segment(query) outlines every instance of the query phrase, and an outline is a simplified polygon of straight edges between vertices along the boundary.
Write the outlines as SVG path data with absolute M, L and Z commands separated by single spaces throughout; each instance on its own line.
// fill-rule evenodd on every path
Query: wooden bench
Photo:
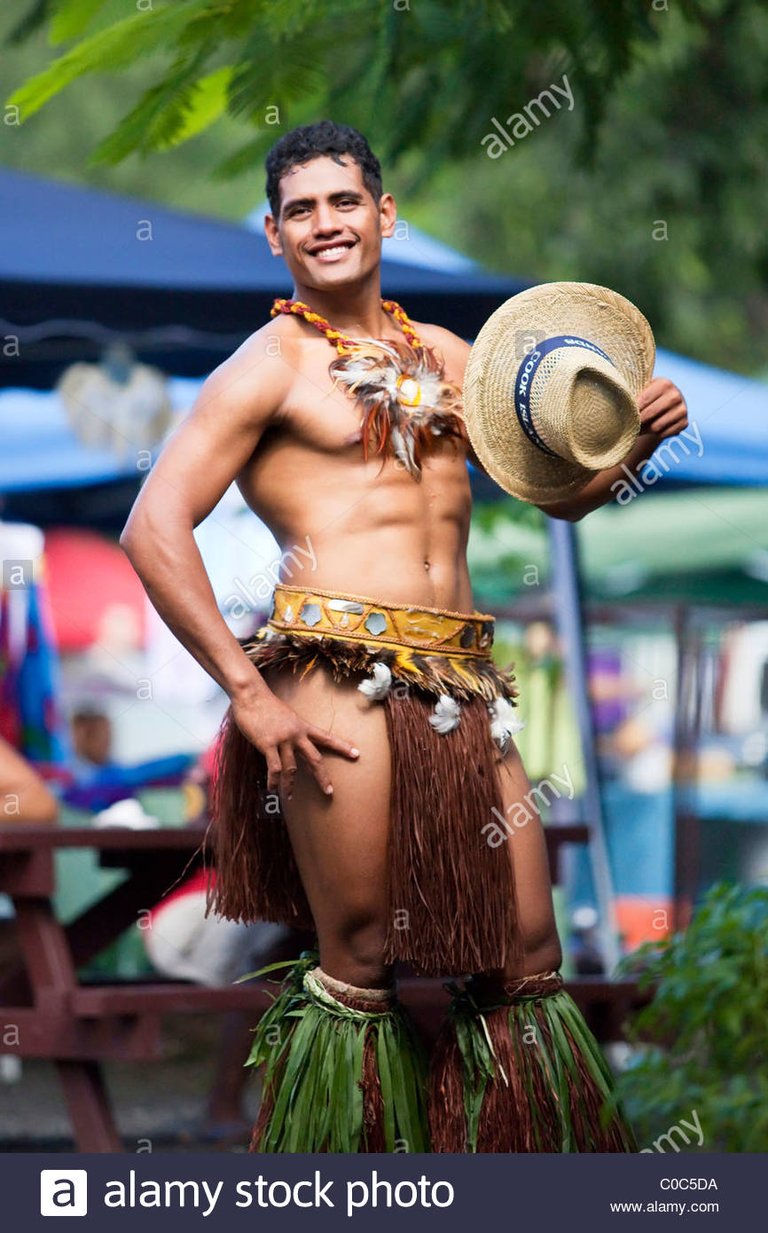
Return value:
M 77 1147 L 82 1152 L 123 1151 L 101 1070 L 107 1060 L 146 1062 L 160 1057 L 160 1033 L 163 1015 L 214 1013 L 243 1009 L 252 1012 L 254 1024 L 267 1005 L 275 985 L 257 982 L 215 988 L 159 979 L 100 982 L 82 980 L 77 972 L 152 906 L 199 861 L 202 828 L 159 828 L 146 830 L 21 826 L 0 828 L 0 891 L 13 899 L 22 963 L 0 979 L 0 1051 L 26 1058 L 47 1058 L 54 1063 L 62 1086 Z M 127 879 L 66 925 L 57 920 L 53 907 L 55 852 L 70 848 L 95 849 L 102 864 L 125 869 Z M 633 984 L 587 978 L 567 985 L 600 1039 L 619 1039 L 622 1021 L 633 1007 L 644 1001 Z M 440 979 L 409 978 L 406 973 L 399 990 L 403 1001 L 428 1030 L 435 1032 L 449 998 Z M 560 850 L 565 843 L 585 841 L 587 826 L 547 827 L 547 844 L 554 880 L 558 879 Z
M 105 1060 L 145 1061 L 158 1058 L 162 1016 L 171 1013 L 219 1013 L 240 1007 L 253 1011 L 254 1022 L 267 1004 L 267 992 L 254 983 L 214 989 L 181 982 L 139 981 L 99 984 L 81 980 L 77 971 L 151 908 L 196 862 L 203 830 L 160 828 L 145 830 L 21 826 L 0 828 L 0 891 L 11 896 L 22 963 L 0 978 L 0 1015 L 2 1052 L 52 1060 L 58 1072 L 79 1151 L 122 1151 L 100 1068 Z M 127 879 L 65 926 L 57 920 L 52 904 L 55 852 L 77 847 L 97 850 L 101 864 L 126 869 Z

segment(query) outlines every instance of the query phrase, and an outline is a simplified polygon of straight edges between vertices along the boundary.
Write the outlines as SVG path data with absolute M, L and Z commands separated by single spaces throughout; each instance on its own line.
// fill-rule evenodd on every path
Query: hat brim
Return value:
M 557 335 L 572 334 L 586 339 L 605 350 L 635 398 L 651 379 L 655 361 L 655 342 L 648 320 L 629 300 L 609 288 L 582 282 L 552 282 L 529 288 L 503 303 L 482 327 L 472 347 L 464 379 L 464 414 L 467 431 L 479 462 L 504 491 L 533 504 L 544 504 L 572 496 L 599 472 L 544 453 L 526 436 L 513 409 L 513 385 L 519 366 L 539 341 Z

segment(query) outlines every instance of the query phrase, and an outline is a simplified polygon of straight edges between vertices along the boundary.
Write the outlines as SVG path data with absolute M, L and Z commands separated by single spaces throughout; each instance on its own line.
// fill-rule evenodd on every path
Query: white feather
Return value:
M 376 701 L 385 697 L 391 687 L 392 675 L 388 666 L 379 660 L 372 665 L 372 676 L 358 684 L 358 688 L 369 700 Z
M 405 438 L 398 428 L 392 424 L 390 431 L 393 448 L 396 456 L 408 470 L 415 468 L 415 460 L 412 447 L 411 448 L 410 439 Z
M 419 377 L 421 389 L 421 402 L 431 407 L 437 407 L 441 400 L 441 396 L 443 385 L 443 380 L 435 374 L 429 373 Z
M 460 719 L 460 705 L 454 698 L 447 694 L 441 694 L 435 707 L 433 714 L 429 717 L 429 721 L 439 734 L 445 734 L 458 726 Z
M 502 696 L 498 696 L 487 706 L 491 717 L 491 734 L 503 754 L 508 750 L 512 737 L 525 727 L 525 721 L 521 720 L 517 714 L 515 709 L 508 700 Z

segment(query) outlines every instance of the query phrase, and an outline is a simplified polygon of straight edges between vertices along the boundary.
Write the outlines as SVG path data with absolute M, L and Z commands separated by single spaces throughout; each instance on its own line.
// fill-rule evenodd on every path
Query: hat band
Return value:
M 612 364 L 609 356 L 597 346 L 585 339 L 573 336 L 555 336 L 539 343 L 518 370 L 514 394 L 515 409 L 521 428 L 532 443 L 543 452 L 553 457 L 561 458 L 559 454 L 548 446 L 539 435 L 533 422 L 530 406 L 530 394 L 536 372 L 544 358 L 553 350 L 564 347 L 574 347 L 585 348 L 600 356 Z

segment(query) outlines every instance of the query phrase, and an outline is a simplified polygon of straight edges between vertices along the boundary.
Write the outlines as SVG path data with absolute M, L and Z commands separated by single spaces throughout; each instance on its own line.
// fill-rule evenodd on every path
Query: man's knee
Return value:
M 365 988 L 383 987 L 390 982 L 392 967 L 384 962 L 384 950 L 386 931 L 383 921 L 374 917 L 362 917 L 356 914 L 344 920 L 331 938 L 321 939 L 321 962 L 331 964 L 340 970 L 329 969 L 329 974 L 349 983 Z
M 514 974 L 530 975 L 541 971 L 559 970 L 563 960 L 562 948 L 557 931 L 553 929 L 543 936 L 537 938 L 534 944 L 527 946 L 522 971 Z

